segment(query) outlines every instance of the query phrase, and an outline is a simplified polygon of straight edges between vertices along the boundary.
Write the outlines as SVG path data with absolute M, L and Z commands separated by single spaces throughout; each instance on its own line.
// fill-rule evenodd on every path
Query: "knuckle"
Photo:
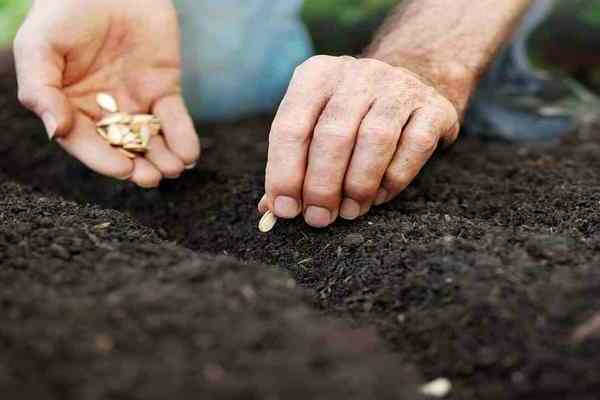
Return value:
M 286 143 L 289 144 L 298 144 L 305 143 L 308 139 L 304 132 L 310 131 L 311 127 L 308 122 L 298 120 L 292 121 L 285 119 L 286 120 L 281 120 L 274 123 L 269 136 L 269 140 L 270 144 Z
M 378 60 L 370 58 L 362 58 L 357 60 L 358 62 L 363 68 L 373 70 L 377 70 L 386 69 L 388 65 Z
M 394 132 L 390 128 L 389 124 L 381 123 L 377 123 L 365 124 L 359 132 L 359 140 L 364 143 L 370 146 L 380 148 L 389 148 L 395 141 L 395 136 Z
M 339 197 L 339 191 L 334 185 L 324 182 L 312 182 L 307 184 L 304 190 L 303 196 L 308 203 L 316 205 L 322 204 L 326 204 L 330 203 Z
M 429 131 L 421 131 L 415 134 L 411 143 L 412 150 L 416 151 L 420 153 L 428 153 L 434 151 L 437 146 L 438 142 L 438 137 L 434 134 Z
M 299 191 L 299 186 L 289 179 L 284 175 L 278 175 L 272 177 L 269 182 L 268 189 L 267 193 L 271 194 L 274 199 L 279 194 L 286 194 L 296 196 Z
M 327 65 L 335 59 L 335 57 L 324 55 L 316 55 L 311 57 L 300 65 L 297 69 L 299 71 L 304 71 L 308 69 L 317 68 Z
M 353 138 L 352 134 L 348 130 L 348 128 L 343 126 L 338 123 L 328 122 L 330 123 L 323 123 L 319 124 L 315 130 L 315 136 L 319 141 L 326 142 L 334 142 L 338 145 L 344 145 L 353 144 Z
M 357 60 L 356 58 L 348 55 L 343 55 L 336 58 L 341 62 L 347 64 L 356 62 Z
M 278 163 L 271 159 L 267 164 L 266 173 L 266 183 L 267 193 L 274 194 L 283 193 L 292 194 L 295 196 L 299 193 L 304 175 L 299 173 L 296 169 L 291 168 L 287 165 Z
M 438 102 L 440 97 L 441 97 L 437 90 L 434 88 L 428 85 L 422 85 L 422 87 L 420 90 L 424 98 L 430 100 L 428 101 Z
M 392 170 L 388 170 L 385 175 L 383 181 L 382 185 L 391 193 L 399 193 L 408 187 L 412 179 L 405 173 L 398 171 Z
M 377 185 L 374 180 L 371 181 L 363 179 L 355 178 L 350 178 L 346 180 L 344 187 L 344 191 L 349 197 L 354 199 L 358 201 L 363 201 L 368 199 L 374 197 L 377 189 Z

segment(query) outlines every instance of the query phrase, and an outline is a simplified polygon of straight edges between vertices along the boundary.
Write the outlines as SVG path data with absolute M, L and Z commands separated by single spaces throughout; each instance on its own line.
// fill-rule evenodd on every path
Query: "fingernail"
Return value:
M 343 200 L 340 211 L 341 218 L 348 220 L 354 220 L 360 216 L 361 212 L 361 207 L 359 203 L 349 198 Z
M 55 118 L 51 113 L 47 112 L 45 112 L 42 116 L 42 120 L 48 135 L 50 141 L 54 138 L 58 126 Z
M 258 204 L 258 209 L 259 213 L 263 213 L 266 212 L 267 206 L 267 196 L 265 193 L 261 199 Z
M 378 206 L 386 202 L 388 196 L 388 192 L 384 188 L 380 188 L 376 197 L 375 204 L 377 206 Z
M 327 209 L 321 207 L 313 206 L 309 206 L 305 212 L 305 221 L 310 225 L 317 228 L 322 228 L 328 226 L 331 222 L 332 216 L 331 212 Z
M 275 199 L 274 206 L 274 212 L 277 217 L 290 219 L 297 217 L 300 211 L 299 203 L 293 198 L 286 196 L 280 196 Z
M 195 168 L 197 164 L 196 162 L 193 163 L 186 166 L 185 167 L 186 170 L 191 170 Z
M 371 204 L 365 204 L 365 205 L 361 207 L 360 215 L 358 216 L 363 216 L 367 214 L 370 210 L 372 206 Z

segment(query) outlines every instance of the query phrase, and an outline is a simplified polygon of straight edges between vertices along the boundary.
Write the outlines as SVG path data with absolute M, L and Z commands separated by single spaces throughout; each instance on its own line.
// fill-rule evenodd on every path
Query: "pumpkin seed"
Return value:
M 143 146 L 147 149 L 152 134 L 151 129 L 149 125 L 142 125 L 140 128 L 139 132 L 139 136 L 142 146 Z
M 117 149 L 123 154 L 130 159 L 134 159 L 138 156 L 137 155 L 133 153 L 122 148 Z
M 132 116 L 131 124 L 135 125 L 138 124 L 140 125 L 153 123 L 156 119 L 156 117 L 152 115 L 148 114 L 137 114 Z
M 438 398 L 442 398 L 447 396 L 451 392 L 452 388 L 452 384 L 448 379 L 444 378 L 440 378 L 421 386 L 421 393 L 427 396 Z
M 115 114 L 110 114 L 99 121 L 97 124 L 98 127 L 103 127 L 115 124 L 130 124 L 132 120 L 132 116 L 126 113 L 113 113 Z
M 127 134 L 123 136 L 122 143 L 122 145 L 124 145 L 140 143 L 139 136 L 132 132 L 128 132 Z
M 102 128 L 97 128 L 97 133 L 101 136 L 106 140 L 108 140 L 108 136 L 106 130 Z
M 268 233 L 269 232 L 273 229 L 276 224 L 278 220 L 276 216 L 274 215 L 272 211 L 269 210 L 264 214 L 259 223 L 258 227 L 260 232 L 264 233 Z
M 110 113 L 114 113 L 118 112 L 118 106 L 117 102 L 115 98 L 109 94 L 105 93 L 99 93 L 96 98 L 96 100 L 99 106 L 104 110 Z
M 121 147 L 126 150 L 143 153 L 147 151 L 147 148 L 138 143 L 128 143 L 130 144 L 125 144 Z
M 107 134 L 107 138 L 110 144 L 115 146 L 119 146 L 122 145 L 124 136 L 122 131 L 119 127 L 119 125 L 112 125 L 108 127 Z

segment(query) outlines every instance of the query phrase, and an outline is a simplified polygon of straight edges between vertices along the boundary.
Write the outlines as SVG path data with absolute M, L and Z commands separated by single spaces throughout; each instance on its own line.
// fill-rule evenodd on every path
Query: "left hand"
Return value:
M 339 217 L 352 220 L 367 213 L 373 205 L 380 205 L 393 199 L 409 185 L 432 155 L 440 142 L 452 142 L 457 138 L 459 130 L 459 115 L 454 105 L 433 86 L 408 69 L 393 66 L 377 60 L 345 57 L 315 56 L 296 69 L 287 93 L 281 104 L 272 126 L 266 175 L 266 193 L 258 206 L 261 213 L 271 210 L 280 218 L 294 218 L 302 212 L 307 223 L 314 227 L 327 227 Z

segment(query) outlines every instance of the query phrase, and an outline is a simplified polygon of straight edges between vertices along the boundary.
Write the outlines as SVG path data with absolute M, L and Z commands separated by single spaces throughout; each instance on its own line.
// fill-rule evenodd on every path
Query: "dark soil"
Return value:
M 79 238 L 92 249 L 79 258 L 50 258 L 56 246 L 71 247 L 44 234 L 45 249 L 38 258 L 24 258 L 16 244 L 23 240 L 35 249 L 35 236 L 11 227 L 5 235 L 18 235 L 3 251 L 2 315 L 12 315 L 7 333 L 2 332 L 0 345 L 12 349 L 8 360 L 19 360 L 19 367 L 8 367 L 13 384 L 34 381 L 92 395 L 108 390 L 107 380 L 91 380 L 104 374 L 113 378 L 121 397 L 195 390 L 218 393 L 209 383 L 196 379 L 207 359 L 233 376 L 226 390 L 254 391 L 260 399 L 266 386 L 275 393 L 310 398 L 346 398 L 337 373 L 319 374 L 320 364 L 306 361 L 336 344 L 327 365 L 375 388 L 402 391 L 405 382 L 389 381 L 397 373 L 397 362 L 359 344 L 373 341 L 337 325 L 333 328 L 305 309 L 297 291 L 285 289 L 286 278 L 263 264 L 291 273 L 315 309 L 361 327 L 375 326 L 395 354 L 416 367 L 428 379 L 446 376 L 454 383 L 451 399 L 598 399 L 600 388 L 600 260 L 600 190 L 599 179 L 600 147 L 589 135 L 550 145 L 515 145 L 464 139 L 432 162 L 416 183 L 397 200 L 354 223 L 341 222 L 323 231 L 307 228 L 301 221 L 281 222 L 269 236 L 257 233 L 255 204 L 260 197 L 268 123 L 260 120 L 202 129 L 209 143 L 203 164 L 180 180 L 165 183 L 159 190 L 146 192 L 90 174 L 46 142 L 39 122 L 14 105 L 12 88 L 7 85 L 0 99 L 0 171 L 37 191 L 22 198 L 15 186 L 9 184 L 21 211 L 0 210 L 11 218 L 39 215 L 45 208 L 34 201 L 43 193 L 53 193 L 81 204 L 79 208 L 56 199 L 46 217 L 56 230 L 75 229 L 70 238 Z M 108 230 L 101 239 L 119 250 L 95 250 L 84 228 L 107 219 L 85 217 L 93 211 L 115 218 L 116 231 Z M 114 355 L 99 359 L 85 344 L 104 331 L 115 337 Z M 238 301 L 241 312 L 228 308 L 234 291 L 251 283 L 259 305 Z M 196 353 L 198 332 L 208 332 L 219 340 L 213 350 Z M 110 313 L 112 299 L 135 316 L 132 321 L 114 323 Z M 250 265 L 210 258 L 195 253 L 233 256 Z M 131 389 L 132 378 L 115 379 L 142 370 L 141 384 Z M 87 202 L 129 214 L 136 223 L 119 214 L 87 206 Z M 306 344 L 321 336 L 334 338 L 318 348 Z M 304 311 L 291 322 L 287 317 L 300 307 Z M 131 235 L 145 239 L 130 247 Z M 360 348 L 345 358 L 344 353 L 353 346 Z M 154 293 L 148 305 L 144 290 Z M 211 366 L 209 376 L 222 376 Z M 272 335 L 256 333 L 273 328 Z M 17 260 L 33 260 L 19 267 Z M 40 351 L 32 343 L 47 344 Z

